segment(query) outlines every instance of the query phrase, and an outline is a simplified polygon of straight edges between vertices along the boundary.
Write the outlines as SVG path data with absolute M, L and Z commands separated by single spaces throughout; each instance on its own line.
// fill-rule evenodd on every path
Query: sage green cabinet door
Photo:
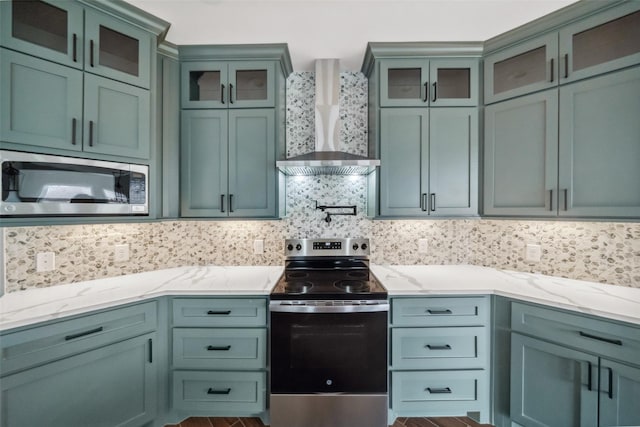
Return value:
M 511 416 L 514 421 L 523 426 L 532 427 L 596 427 L 598 423 L 598 394 L 597 390 L 598 374 L 598 357 L 517 334 L 512 332 L 511 351 Z
M 252 109 L 229 111 L 229 169 L 228 206 L 229 216 L 238 217 L 272 217 L 276 215 L 276 204 L 275 193 L 276 179 L 275 156 L 275 118 L 273 109 Z
M 484 59 L 484 77 L 485 103 L 488 104 L 540 90 L 557 86 L 559 80 L 558 55 L 558 33 L 551 33 L 489 55 Z
M 79 3 L 68 1 L 0 1 L 0 45 L 42 58 L 79 69 L 83 69 L 83 8 Z
M 85 74 L 85 122 L 83 150 L 88 152 L 130 157 L 148 159 L 150 154 L 150 129 L 151 111 L 149 91 L 90 74 Z
M 85 13 L 85 71 L 97 74 L 130 84 L 149 89 L 151 75 L 152 35 L 143 30 L 99 12 L 87 9 Z
M 181 170 L 181 217 L 227 217 L 227 181 L 228 171 L 227 167 L 228 131 L 228 112 L 223 110 L 182 110 Z
M 478 175 L 478 113 L 476 108 L 452 108 L 438 109 L 434 108 L 430 110 L 429 147 L 429 215 L 467 215 L 477 213 Z
M 226 62 L 208 61 L 199 61 L 195 62 L 185 62 L 181 64 L 181 108 L 227 108 L 229 100 L 228 87 L 228 66 Z
M 399 106 L 410 107 L 428 106 L 429 100 L 429 61 L 425 59 L 386 59 L 380 61 L 379 69 L 380 71 L 380 107 L 395 107 Z
M 2 407 L 0 423 L 3 427 L 17 427 L 45 425 L 49 427 L 78 427 L 91 425 L 97 427 L 139 427 L 155 419 L 157 408 L 157 369 L 154 361 L 153 342 L 156 334 L 148 334 L 45 365 L 3 378 L 1 383 L 2 395 Z
M 606 359 L 601 359 L 600 382 L 600 427 L 629 426 L 640 425 L 640 405 L 638 405 L 638 396 L 640 396 L 640 368 L 617 363 Z
M 640 64 L 640 2 L 632 1 L 620 6 L 595 15 L 565 27 L 560 32 L 561 83 L 577 80 L 634 65 Z
M 82 88 L 83 76 L 81 71 L 35 58 L 5 49 L 0 49 L 0 85 L 2 96 L 0 96 L 0 137 L 2 141 L 29 145 L 78 151 L 82 150 Z
M 380 158 L 381 162 L 380 173 L 380 215 L 385 216 L 428 216 L 428 208 L 427 203 L 429 188 L 429 110 L 424 108 L 387 108 L 380 110 L 380 127 L 381 151 Z
M 640 217 L 640 169 L 638 165 L 640 158 L 640 67 L 636 67 L 614 73 L 564 86 L 560 90 L 560 154 L 559 185 L 561 196 L 559 215 L 564 216 Z
M 430 62 L 430 80 L 431 87 L 429 104 L 433 107 L 454 106 L 477 106 L 479 101 L 479 67 L 478 60 L 468 59 L 432 59 Z
M 558 119 L 558 91 L 554 89 L 487 106 L 485 110 L 484 201 L 484 215 L 520 215 L 555 216 L 557 211 Z
M 239 61 L 229 63 L 228 73 L 229 99 L 229 108 L 254 108 L 275 107 L 275 66 L 274 62 L 266 61 Z

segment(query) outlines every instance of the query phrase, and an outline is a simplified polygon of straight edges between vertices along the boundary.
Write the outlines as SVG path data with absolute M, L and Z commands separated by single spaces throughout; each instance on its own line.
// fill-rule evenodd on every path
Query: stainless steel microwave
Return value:
M 0 217 L 60 216 L 144 215 L 148 215 L 148 166 L 67 157 L 0 150 L 0 160 L 2 172 L 2 198 L 0 202 Z

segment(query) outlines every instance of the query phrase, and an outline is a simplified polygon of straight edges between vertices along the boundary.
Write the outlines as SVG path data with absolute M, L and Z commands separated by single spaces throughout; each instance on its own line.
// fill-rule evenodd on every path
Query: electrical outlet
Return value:
M 263 254 L 264 252 L 264 240 L 262 239 L 255 239 L 253 243 L 253 250 L 254 254 Z
M 55 252 L 41 252 L 36 254 L 36 272 L 47 272 L 55 270 Z
M 418 242 L 418 253 L 421 254 L 427 254 L 428 252 L 428 240 L 426 239 L 419 239 Z
M 114 257 L 114 261 L 117 262 L 123 262 L 128 261 L 130 256 L 129 253 L 129 244 L 117 244 L 119 245 L 115 245 Z
M 542 253 L 541 245 L 535 244 L 525 244 L 525 261 L 537 263 L 540 262 Z

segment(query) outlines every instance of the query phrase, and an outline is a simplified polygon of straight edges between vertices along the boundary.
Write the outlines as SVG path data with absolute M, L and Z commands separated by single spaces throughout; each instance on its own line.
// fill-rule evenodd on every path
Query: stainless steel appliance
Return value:
M 286 262 L 284 275 L 274 288 L 270 296 L 271 339 L 270 344 L 271 377 L 270 382 L 270 415 L 272 427 L 386 427 L 388 414 L 387 331 L 389 306 L 387 292 L 369 272 L 369 239 L 303 239 L 285 241 Z
M 0 160 L 2 172 L 2 197 L 0 201 L 0 217 L 47 216 L 91 216 L 114 215 L 148 215 L 148 166 L 58 156 L 0 150 Z

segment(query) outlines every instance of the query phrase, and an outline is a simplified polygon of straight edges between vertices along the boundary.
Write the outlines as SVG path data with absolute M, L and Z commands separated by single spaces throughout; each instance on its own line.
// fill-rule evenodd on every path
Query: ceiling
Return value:
M 483 41 L 570 4 L 576 0 L 126 0 L 132 4 L 171 23 L 167 40 L 176 44 L 221 44 L 288 43 L 295 72 L 313 70 L 313 61 L 317 58 L 340 58 L 342 70 L 360 70 L 367 42 L 422 41 Z

